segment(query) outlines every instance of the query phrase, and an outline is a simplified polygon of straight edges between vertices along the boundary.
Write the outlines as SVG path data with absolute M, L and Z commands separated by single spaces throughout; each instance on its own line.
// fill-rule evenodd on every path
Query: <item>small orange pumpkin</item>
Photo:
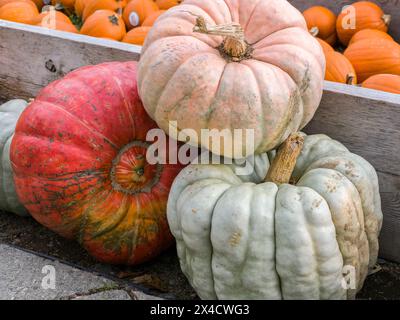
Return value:
M 332 51 L 334 52 L 328 52 L 324 55 L 326 55 L 326 69 L 325 80 L 330 81 L 352 85 L 357 84 L 357 79 L 356 72 L 350 61 L 342 54 L 338 52 Z
M 366 29 L 359 31 L 352 37 L 350 42 L 349 45 L 351 45 L 356 42 L 362 40 L 374 38 L 382 38 L 390 40 L 394 40 L 393 39 L 388 33 L 378 30 L 374 29 Z
M 40 14 L 35 4 L 31 1 L 28 2 L 24 1 L 17 1 L 15 2 L 11 2 L 3 5 L 0 9 L 0 19 L 16 22 L 28 24 L 34 24 L 36 17 Z
M 377 90 L 383 91 L 391 93 L 400 94 L 400 76 L 398 75 L 386 74 L 378 74 L 380 75 L 375 75 L 369 78 L 365 81 L 362 83 L 362 87 Z
M 126 6 L 123 12 L 123 18 L 128 30 L 141 25 L 145 20 L 148 17 L 155 12 L 159 10 L 157 4 L 151 0 L 131 0 Z
M 30 0 L 0 0 L 0 8 L 7 4 L 11 3 L 22 2 L 29 3 L 29 4 L 34 6 L 37 7 L 34 1 Z
M 125 25 L 123 19 L 113 11 L 109 10 L 97 10 L 91 15 L 87 18 L 80 30 L 81 34 L 102 38 L 106 38 L 116 40 L 121 40 L 125 36 L 126 32 Z
M 142 24 L 142 26 L 153 26 L 155 22 L 158 18 L 161 15 L 167 11 L 165 10 L 158 10 L 147 17 Z
M 344 53 L 344 54 L 350 61 L 356 70 L 357 76 L 361 83 L 373 75 L 385 73 L 390 74 L 400 75 L 400 45 L 397 43 L 391 40 L 380 38 L 373 38 L 358 41 L 349 46 Z
M 69 32 L 74 33 L 78 33 L 78 31 L 76 27 L 71 23 L 66 23 L 62 21 L 57 21 L 53 26 L 42 22 L 36 25 L 49 29 L 51 29 L 61 31 Z
M 316 38 L 317 40 L 320 44 L 323 50 L 325 55 L 327 55 L 325 54 L 329 52 L 333 52 L 335 51 L 332 46 L 325 41 L 319 38 Z
M 367 1 L 361 1 L 344 8 L 337 20 L 336 27 L 338 36 L 341 43 L 347 46 L 354 34 L 363 29 L 375 29 L 387 32 L 391 20 L 391 16 L 384 13 L 382 9 L 377 4 Z
M 92 14 L 96 11 L 99 10 L 107 10 L 116 11 L 120 10 L 122 14 L 122 9 L 126 6 L 127 2 L 126 0 L 93 0 L 87 3 L 86 3 L 83 10 L 82 17 L 84 21 Z
M 128 43 L 142 46 L 144 43 L 146 37 L 151 28 L 152 27 L 146 26 L 141 26 L 143 27 L 138 27 L 131 30 L 126 34 L 122 41 Z
M 72 24 L 72 23 L 68 16 L 61 12 L 56 10 L 46 10 L 41 13 L 35 18 L 35 24 L 46 24 L 48 25 L 52 23 L 51 19 L 54 19 L 54 23 L 60 23 L 58 22 L 68 23 Z
M 85 6 L 89 1 L 90 0 L 76 0 L 74 6 L 75 14 L 80 17 L 84 14 L 83 13 Z
M 336 32 L 336 15 L 332 11 L 325 7 L 321 6 L 314 6 L 302 12 L 306 20 L 308 28 L 313 35 L 324 40 L 331 45 L 335 44 L 337 39 Z
M 183 0 L 157 0 L 155 1 L 159 8 L 163 10 L 167 10 L 171 8 L 180 4 Z

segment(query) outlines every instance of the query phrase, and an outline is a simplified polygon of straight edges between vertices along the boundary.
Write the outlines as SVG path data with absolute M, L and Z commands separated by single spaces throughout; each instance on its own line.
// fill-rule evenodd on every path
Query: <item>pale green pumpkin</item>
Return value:
M 0 105 L 0 210 L 5 211 L 12 212 L 22 216 L 28 215 L 27 211 L 19 201 L 15 189 L 9 153 L 10 151 L 10 147 L 16 124 L 20 115 L 27 106 L 27 101 L 16 99 Z
M 304 146 L 298 158 L 294 158 L 289 175 L 291 183 L 276 183 L 274 179 L 265 181 L 266 174 L 271 172 L 270 161 L 276 157 L 275 152 L 256 156 L 253 166 L 253 173 L 246 176 L 238 175 L 234 165 L 190 165 L 179 174 L 171 188 L 167 211 L 169 225 L 177 243 L 177 250 L 182 270 L 198 294 L 203 299 L 352 299 L 361 288 L 369 270 L 375 266 L 378 253 L 378 238 L 382 223 L 382 214 L 377 174 L 372 166 L 364 159 L 352 153 L 340 143 L 324 135 L 299 136 L 304 142 Z M 354 269 L 354 287 L 344 285 L 349 267 Z

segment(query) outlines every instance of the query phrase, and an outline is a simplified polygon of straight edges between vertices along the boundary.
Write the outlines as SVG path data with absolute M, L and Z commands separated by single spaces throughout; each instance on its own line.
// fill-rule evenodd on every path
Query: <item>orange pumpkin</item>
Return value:
M 81 34 L 87 35 L 95 37 L 106 38 L 116 40 L 121 40 L 125 36 L 126 32 L 125 25 L 123 19 L 113 11 L 109 10 L 97 10 L 90 16 L 86 20 L 83 25 L 81 29 Z
M 377 90 L 383 91 L 391 93 L 400 94 L 400 76 L 398 75 L 386 74 L 378 74 L 380 75 L 375 75 L 369 78 L 365 81 L 362 83 L 362 87 Z
M 158 10 L 147 17 L 142 24 L 142 26 L 153 26 L 155 22 L 158 18 L 161 15 L 167 11 L 165 10 Z
M 400 45 L 391 40 L 379 38 L 372 38 L 358 41 L 349 46 L 343 54 L 350 60 L 356 71 L 359 81 L 362 82 L 374 75 L 383 73 L 400 75 Z
M 122 9 L 126 6 L 127 1 L 125 0 L 93 0 L 85 4 L 82 15 L 83 20 L 85 20 L 92 14 L 96 11 L 99 10 L 103 10 L 101 9 L 115 11 L 121 10 L 121 14 L 122 13 Z
M 142 26 L 143 27 L 138 27 L 131 30 L 126 34 L 122 41 L 128 43 L 138 45 L 143 45 L 146 37 L 151 28 L 152 27 L 148 27 Z
M 23 2 L 28 3 L 33 6 L 36 6 L 34 1 L 30 0 L 0 0 L 0 8 L 5 5 L 10 3 Z
M 159 8 L 163 10 L 167 10 L 171 8 L 172 7 L 179 5 L 183 0 L 157 0 L 155 1 Z
M 72 23 L 68 16 L 61 12 L 56 10 L 46 10 L 38 15 L 35 19 L 35 24 L 44 24 L 49 25 L 53 23 L 60 23 L 60 22 L 72 24 Z
M 350 42 L 349 45 L 350 45 L 358 41 L 367 39 L 376 38 L 382 38 L 390 40 L 394 40 L 393 39 L 388 33 L 378 30 L 374 29 L 366 29 L 359 31 L 352 37 Z
M 32 1 L 28 2 L 24 1 L 17 1 L 15 2 L 11 2 L 1 6 L 0 11 L 0 19 L 16 22 L 28 24 L 34 24 L 36 17 L 40 14 L 36 6 Z
M 131 0 L 126 6 L 123 12 L 123 18 L 128 30 L 141 25 L 146 19 L 148 17 L 155 12 L 159 10 L 158 6 L 151 0 Z
M 363 29 L 376 29 L 387 33 L 391 18 L 391 15 L 386 15 L 380 7 L 374 3 L 367 1 L 361 1 L 344 8 L 342 12 L 338 17 L 336 27 L 338 36 L 341 43 L 347 46 L 354 34 Z
M 325 55 L 326 55 L 326 53 L 330 52 L 334 52 L 334 50 L 332 46 L 325 41 L 319 38 L 316 38 L 317 40 L 320 44 L 323 50 Z
M 303 14 L 306 20 L 308 28 L 313 35 L 324 40 L 331 45 L 335 44 L 337 39 L 336 32 L 336 15 L 330 10 L 324 7 L 320 6 L 314 6 L 304 11 Z
M 75 13 L 77 16 L 81 17 L 83 13 L 85 5 L 90 1 L 88 0 L 76 0 L 75 3 L 74 7 Z
M 76 27 L 71 23 L 66 23 L 62 21 L 59 21 L 55 23 L 57 24 L 51 25 L 47 24 L 43 22 L 42 22 L 36 25 L 46 28 L 61 31 L 69 32 L 74 33 L 78 33 L 78 31 Z
M 52 5 L 56 5 L 58 4 L 63 6 L 63 8 L 70 10 L 74 10 L 75 0 L 52 0 L 51 3 Z
M 352 85 L 357 84 L 357 78 L 355 70 L 350 61 L 342 54 L 338 52 L 333 51 L 325 53 L 326 59 L 326 69 L 325 80 L 330 81 Z

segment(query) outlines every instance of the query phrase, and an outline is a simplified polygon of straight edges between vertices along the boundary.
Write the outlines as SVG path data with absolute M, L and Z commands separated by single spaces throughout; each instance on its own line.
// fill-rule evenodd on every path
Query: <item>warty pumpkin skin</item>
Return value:
M 0 105 L 0 185 L 0 210 L 15 213 L 22 216 L 27 216 L 28 214 L 26 210 L 18 199 L 13 178 L 10 156 L 10 147 L 16 124 L 21 114 L 27 106 L 27 101 L 16 99 Z
M 379 30 L 373 29 L 365 29 L 356 33 L 351 39 L 349 43 L 349 45 L 351 45 L 356 42 L 358 41 L 375 38 L 381 38 L 394 41 L 392 37 L 387 33 Z
M 391 93 L 400 94 L 400 75 L 384 74 L 381 74 L 370 77 L 362 83 L 362 87 L 377 90 L 383 91 Z
M 352 4 L 351 5 L 354 11 L 355 17 L 355 28 L 350 28 L 346 26 L 346 18 L 348 15 L 348 9 L 344 9 L 338 17 L 336 25 L 337 32 L 339 39 L 342 44 L 347 46 L 354 34 L 361 30 L 366 29 L 376 29 L 387 33 L 391 18 L 390 15 L 385 14 L 381 8 L 376 4 L 372 2 L 368 1 L 360 1 Z
M 344 54 L 352 64 L 357 73 L 358 81 L 362 82 L 374 75 L 383 73 L 400 75 L 400 45 L 397 43 L 391 40 L 380 38 L 373 38 L 369 39 L 361 40 L 354 43 L 345 50 Z
M 149 144 L 145 141 L 147 132 L 157 126 L 146 114 L 137 93 L 136 72 L 137 64 L 133 62 L 115 62 L 80 68 L 43 89 L 20 118 L 11 147 L 11 156 L 18 195 L 36 220 L 48 228 L 67 238 L 76 239 L 89 253 L 100 261 L 109 263 L 133 265 L 149 260 L 171 245 L 173 239 L 170 233 L 166 219 L 166 204 L 170 186 L 181 169 L 181 165 L 149 165 L 146 160 L 146 152 Z
M 324 40 L 331 45 L 335 44 L 337 39 L 336 32 L 336 15 L 332 11 L 325 7 L 321 6 L 313 6 L 303 12 L 303 14 L 306 20 L 308 28 L 313 35 Z
M 321 48 L 317 41 L 309 34 L 304 18 L 300 12 L 284 0 L 271 1 L 263 0 L 187 0 L 180 5 L 170 9 L 160 17 L 149 33 L 142 50 L 138 76 L 139 92 L 147 112 L 158 124 L 164 130 L 177 139 L 186 140 L 183 129 L 193 129 L 200 138 L 202 129 L 214 129 L 224 132 L 240 129 L 254 130 L 255 151 L 250 148 L 241 149 L 230 147 L 221 151 L 217 143 L 209 146 L 214 153 L 236 158 L 273 149 L 287 138 L 289 134 L 305 126 L 312 118 L 320 102 L 325 71 L 325 59 Z M 199 27 L 200 17 L 204 17 L 207 30 L 217 29 L 216 25 L 238 23 L 245 28 L 242 46 L 230 45 L 229 40 L 223 43 L 223 37 L 202 33 Z M 169 124 L 176 121 L 177 127 L 169 131 Z M 190 138 L 193 145 L 200 144 L 194 136 Z M 239 31 L 239 26 L 235 25 L 231 28 Z M 240 146 L 240 138 L 233 142 Z M 202 141 L 203 147 L 208 147 L 204 141 Z
M 190 165 L 181 172 L 173 183 L 168 202 L 167 216 L 171 230 L 177 241 L 177 250 L 182 270 L 201 299 L 340 299 L 353 298 L 362 285 L 369 269 L 375 265 L 378 252 L 378 237 L 382 222 L 382 214 L 377 175 L 373 167 L 361 157 L 351 153 L 341 144 L 324 135 L 313 135 L 305 138 L 304 147 L 298 159 L 291 179 L 295 184 L 278 184 L 271 182 L 263 182 L 275 153 L 257 155 L 253 160 L 253 172 L 245 176 L 236 175 L 235 170 L 241 165 Z M 356 290 L 347 290 L 342 286 L 344 266 L 354 266 L 356 276 Z
M 330 81 L 353 85 L 357 84 L 357 77 L 356 72 L 350 61 L 342 54 L 334 51 L 335 52 L 328 52 L 325 54 L 326 58 L 326 71 L 325 80 Z

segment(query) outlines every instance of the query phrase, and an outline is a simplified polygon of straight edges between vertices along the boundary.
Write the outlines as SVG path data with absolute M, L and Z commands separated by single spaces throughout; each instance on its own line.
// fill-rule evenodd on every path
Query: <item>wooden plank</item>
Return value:
M 384 222 L 380 239 L 381 257 L 390 260 L 400 262 L 400 95 L 390 94 L 378 91 L 326 82 L 324 94 L 321 105 L 312 121 L 306 128 L 306 133 L 323 133 L 343 143 L 353 152 L 362 156 L 370 162 L 378 171 L 384 216 Z
M 400 41 L 400 0 L 384 0 L 386 1 L 378 0 L 369 0 L 376 3 L 383 9 L 386 14 L 390 14 L 392 17 L 392 21 L 390 25 L 389 33 L 398 41 Z M 288 0 L 290 3 L 301 11 L 303 11 L 308 8 L 315 5 L 321 5 L 326 7 L 332 10 L 335 14 L 339 14 L 344 6 L 349 5 L 357 1 L 354 0 L 341 0 L 337 1 L 327 0 Z
M 110 61 L 118 61 L 139 60 L 141 47 L 111 40 L 106 40 L 32 26 L 0 20 L 0 99 L 5 100 L 12 98 L 26 98 L 34 97 L 40 89 L 52 81 L 81 66 Z

